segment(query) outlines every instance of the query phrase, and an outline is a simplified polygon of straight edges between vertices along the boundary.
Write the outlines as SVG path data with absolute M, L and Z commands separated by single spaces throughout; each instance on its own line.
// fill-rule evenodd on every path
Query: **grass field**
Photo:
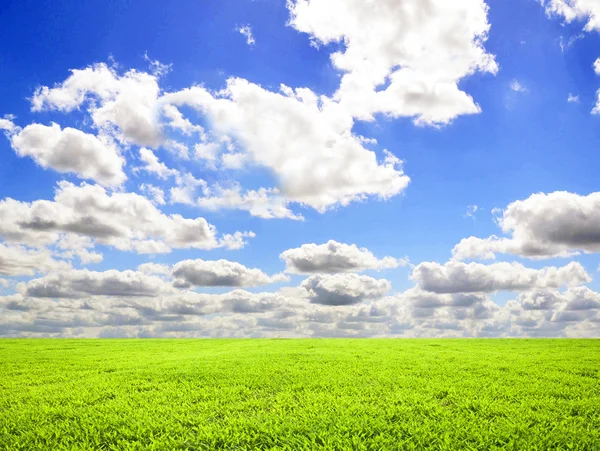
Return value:
M 600 450 L 600 340 L 367 340 L 323 339 L 311 340 L 0 340 L 0 449 L 5 450 L 381 450 L 427 449 L 464 450 L 510 449 L 517 450 Z

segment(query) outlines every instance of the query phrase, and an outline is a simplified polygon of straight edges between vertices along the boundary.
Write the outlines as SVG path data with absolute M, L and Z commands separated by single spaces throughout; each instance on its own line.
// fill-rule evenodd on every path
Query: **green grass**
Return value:
M 600 450 L 600 340 L 349 340 L 345 339 L 297 340 L 0 340 L 0 450 L 405 450 L 420 449 L 459 450 L 511 449 L 516 450 Z

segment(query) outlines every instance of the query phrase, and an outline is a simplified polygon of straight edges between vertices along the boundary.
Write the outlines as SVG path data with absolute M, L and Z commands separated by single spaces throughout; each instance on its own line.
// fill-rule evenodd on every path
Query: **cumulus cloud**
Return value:
M 374 300 L 382 297 L 390 290 L 391 286 L 390 282 L 384 279 L 375 279 L 371 277 L 354 274 L 337 274 L 333 275 L 314 275 L 302 282 L 301 287 L 305 289 L 309 298 L 311 303 L 334 306 L 340 306 L 356 304 L 366 300 Z
M 24 157 L 29 156 L 37 163 L 44 168 L 50 168 L 62 173 L 75 173 L 79 178 L 94 180 L 103 185 L 119 185 L 125 181 L 126 176 L 123 170 L 124 160 L 115 144 L 109 138 L 88 134 L 76 129 L 68 127 L 63 129 L 54 122 L 50 127 L 40 124 L 31 124 L 11 136 L 11 145 L 19 156 Z
M 135 296 L 154 296 L 171 291 L 162 279 L 139 272 L 110 270 L 102 272 L 95 272 L 85 269 L 53 273 L 38 279 L 33 279 L 25 283 L 19 284 L 18 288 L 24 296 L 44 298 L 79 298 L 87 296 L 116 296 L 120 297 Z
M 248 190 L 243 193 L 241 188 L 238 184 L 231 188 L 223 188 L 217 184 L 204 190 L 204 195 L 196 199 L 195 203 L 200 207 L 205 209 L 214 211 L 222 209 L 235 209 L 247 211 L 253 216 L 265 219 L 281 218 L 285 218 L 297 220 L 305 219 L 300 215 L 293 213 L 287 206 L 289 202 L 281 196 L 277 188 L 260 188 L 257 190 Z
M 174 285 L 179 288 L 204 287 L 249 287 L 269 284 L 288 280 L 285 275 L 279 274 L 273 276 L 269 276 L 259 269 L 255 268 L 249 268 L 239 263 L 226 260 L 208 261 L 197 259 L 182 261 L 174 265 L 172 272 L 173 277 L 175 278 Z
M 71 233 L 91 238 L 94 242 L 111 246 L 124 251 L 135 251 L 139 253 L 161 253 L 168 252 L 173 248 L 213 249 L 218 247 L 237 248 L 244 246 L 246 237 L 254 236 L 251 232 L 237 232 L 231 235 L 217 236 L 216 229 L 203 218 L 188 219 L 177 214 L 165 215 L 148 199 L 138 194 L 117 192 L 109 193 L 101 186 L 83 184 L 79 186 L 63 181 L 59 183 L 53 201 L 40 200 L 29 203 L 17 201 L 10 198 L 0 201 L 0 236 L 10 242 L 40 246 L 55 243 L 60 237 L 60 233 Z
M 164 163 L 160 162 L 157 156 L 150 149 L 144 148 L 139 149 L 140 159 L 144 164 L 144 166 L 138 168 L 138 169 L 154 174 L 159 178 L 164 180 L 171 176 L 175 177 L 180 174 L 175 170 L 167 167 Z
M 496 253 L 507 253 L 532 258 L 566 257 L 580 252 L 593 253 L 600 251 L 600 192 L 583 195 L 566 192 L 554 192 L 549 194 L 541 193 L 535 194 L 526 199 L 511 203 L 501 214 L 498 223 L 504 233 L 513 235 L 509 238 L 493 236 L 484 239 L 473 237 L 463 239 L 452 251 L 454 258 L 458 260 L 473 258 L 492 259 Z
M 164 264 L 153 263 L 149 262 L 150 263 L 144 263 L 138 266 L 137 271 L 147 274 L 166 275 L 170 275 L 172 270 L 171 266 Z
M 164 205 L 166 204 L 164 191 L 161 189 L 151 184 L 144 183 L 140 185 L 140 190 L 149 196 L 151 201 L 156 205 Z
M 100 263 L 103 259 L 103 254 L 91 251 L 89 249 L 94 247 L 93 241 L 89 237 L 70 233 L 65 234 L 61 234 L 58 242 L 57 243 L 57 247 L 62 250 L 61 256 L 67 259 L 71 259 L 75 256 L 79 257 L 81 264 Z
M 15 132 L 20 129 L 13 123 L 12 119 L 9 119 L 5 117 L 6 118 L 0 118 L 0 130 L 4 130 L 9 137 Z
M 370 269 L 378 270 L 394 268 L 408 264 L 407 259 L 398 259 L 391 257 L 385 257 L 378 260 L 367 248 L 358 248 L 355 244 L 349 245 L 331 240 L 326 243 L 319 245 L 312 243 L 303 245 L 299 248 L 289 249 L 283 252 L 280 257 L 286 264 L 286 272 L 302 274 L 321 273 L 333 273 L 358 272 Z
M 174 204 L 180 203 L 193 206 L 196 205 L 196 192 L 199 187 L 203 192 L 207 192 L 208 187 L 206 182 L 202 179 L 196 179 L 190 172 L 185 174 L 179 174 L 176 178 L 176 185 L 170 189 L 170 202 Z
M 290 10 L 290 25 L 299 31 L 308 33 L 315 44 L 342 43 L 344 48 L 330 55 L 333 65 L 344 73 L 340 87 L 334 97 L 353 116 L 360 119 L 372 120 L 375 113 L 383 113 L 396 117 L 403 116 L 414 117 L 417 124 L 446 124 L 459 115 L 478 113 L 480 109 L 470 95 L 459 89 L 458 84 L 461 79 L 477 72 L 496 74 L 498 67 L 493 56 L 486 52 L 484 46 L 490 26 L 487 19 L 488 8 L 483 0 L 466 0 L 454 1 L 436 0 L 424 2 L 414 0 L 366 2 L 362 0 L 290 0 L 287 5 Z
M 589 32 L 594 31 L 600 31 L 600 4 L 594 0 L 540 0 L 540 2 L 545 8 L 548 15 L 557 15 L 563 17 L 567 23 L 577 20 L 585 21 L 584 30 Z
M 239 78 L 230 78 L 225 89 L 214 95 L 203 87 L 194 87 L 164 95 L 164 102 L 175 105 L 189 105 L 207 115 L 212 122 L 217 135 L 235 135 L 240 142 L 241 146 L 252 162 L 272 170 L 280 181 L 280 191 L 288 200 L 301 203 L 323 212 L 336 205 L 346 205 L 350 202 L 372 196 L 386 199 L 396 195 L 405 189 L 410 180 L 402 171 L 399 159 L 388 153 L 383 161 L 378 162 L 375 153 L 364 148 L 359 138 L 351 132 L 354 122 L 345 108 L 325 97 L 319 97 L 307 88 L 293 89 L 284 86 L 280 93 L 270 92 L 257 85 Z
M 199 133 L 201 136 L 204 132 L 204 129 L 200 125 L 192 124 L 190 120 L 184 117 L 177 107 L 173 105 L 167 104 L 163 106 L 163 112 L 164 116 L 168 119 L 167 126 L 174 129 L 181 131 L 185 136 L 190 136 L 194 133 Z
M 527 268 L 520 264 L 502 262 L 489 265 L 451 261 L 443 265 L 436 262 L 425 262 L 418 265 L 414 268 L 411 278 L 423 290 L 438 293 L 461 293 L 529 290 L 536 288 L 558 288 L 562 286 L 574 286 L 583 284 L 591 281 L 591 277 L 579 263 L 572 262 L 563 267 L 548 267 L 538 270 Z
M 54 259 L 50 251 L 46 249 L 30 249 L 23 246 L 5 244 L 0 242 L 0 275 L 9 276 L 32 276 L 38 273 L 42 273 L 53 270 L 66 269 L 70 267 L 69 263 Z
M 112 134 L 122 142 L 153 147 L 159 146 L 163 140 L 161 126 L 159 121 L 160 111 L 158 100 L 160 93 L 157 75 L 131 70 L 121 75 L 105 64 L 100 63 L 81 70 L 72 70 L 70 76 L 63 82 L 51 88 L 44 86 L 38 88 L 31 99 L 32 111 L 56 110 L 64 112 L 70 112 L 85 104 L 95 126 L 100 129 Z

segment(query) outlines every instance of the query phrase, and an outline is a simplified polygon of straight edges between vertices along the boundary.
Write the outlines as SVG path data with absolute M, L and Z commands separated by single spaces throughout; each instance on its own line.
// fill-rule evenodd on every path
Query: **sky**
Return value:
M 600 337 L 600 181 L 600 3 L 596 0 L 216 0 L 96 0 L 75 3 L 4 0 L 0 5 L 0 228 L 0 337 Z

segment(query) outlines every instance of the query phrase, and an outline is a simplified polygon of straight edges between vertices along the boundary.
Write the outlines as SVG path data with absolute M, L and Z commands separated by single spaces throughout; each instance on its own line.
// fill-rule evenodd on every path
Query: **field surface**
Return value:
M 0 450 L 407 450 L 420 449 L 451 450 L 600 450 L 600 340 L 367 340 L 323 339 L 315 340 L 0 340 Z

